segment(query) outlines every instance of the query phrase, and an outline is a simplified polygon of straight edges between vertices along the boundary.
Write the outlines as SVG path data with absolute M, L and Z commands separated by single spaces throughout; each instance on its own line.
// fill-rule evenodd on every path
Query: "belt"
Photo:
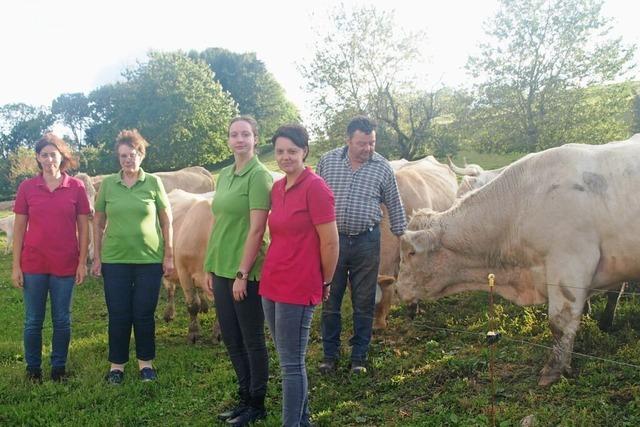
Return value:
M 363 235 L 368 233 L 371 232 L 378 227 L 378 224 L 371 226 L 366 228 L 364 231 L 357 233 L 339 233 L 349 237 L 355 237 Z

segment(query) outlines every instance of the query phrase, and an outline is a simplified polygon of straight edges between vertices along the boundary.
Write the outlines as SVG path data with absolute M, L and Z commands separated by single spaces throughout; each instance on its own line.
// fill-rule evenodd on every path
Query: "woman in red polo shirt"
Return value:
M 287 125 L 279 127 L 272 139 L 275 149 L 275 158 L 285 177 L 274 183 L 271 194 L 271 211 L 268 219 L 271 241 L 265 259 L 259 293 L 263 298 L 263 310 L 277 350 L 281 366 L 283 395 L 282 426 L 309 426 L 308 388 L 305 359 L 312 317 L 315 306 L 328 297 L 338 257 L 339 240 L 335 217 L 335 207 L 333 193 L 321 178 L 303 164 L 309 151 L 307 130 L 300 125 Z
M 12 279 L 15 287 L 23 289 L 25 309 L 24 336 L 25 359 L 27 364 L 27 377 L 34 381 L 41 382 L 42 327 L 46 309 L 47 296 L 51 295 L 51 306 L 53 330 L 51 358 L 51 378 L 55 381 L 62 381 L 66 374 L 65 369 L 71 333 L 70 307 L 74 285 L 82 283 L 86 275 L 86 261 L 88 245 L 88 217 L 90 205 L 82 182 L 67 175 L 66 170 L 76 165 L 69 148 L 63 140 L 51 133 L 47 133 L 36 143 L 35 152 L 40 174 L 21 183 L 18 190 L 14 207 L 15 216 L 14 231 Z

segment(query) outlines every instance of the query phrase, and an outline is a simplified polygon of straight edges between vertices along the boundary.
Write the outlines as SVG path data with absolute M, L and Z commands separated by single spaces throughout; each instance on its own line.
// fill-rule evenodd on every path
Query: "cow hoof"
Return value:
M 386 321 L 382 321 L 380 322 L 374 322 L 373 326 L 373 330 L 376 331 L 381 331 L 387 328 L 387 323 Z
M 175 310 L 172 310 L 167 308 L 164 313 L 163 317 L 165 321 L 166 322 L 170 322 L 174 320 L 175 316 Z
M 200 313 L 208 313 L 209 310 L 209 306 L 208 302 L 204 299 L 202 299 L 200 303 Z
M 194 332 L 192 332 L 188 334 L 187 340 L 189 344 L 195 344 L 199 338 L 199 334 Z
M 541 375 L 538 382 L 538 386 L 542 387 L 546 387 L 551 385 L 558 381 L 561 377 L 561 373 L 558 369 L 553 369 L 544 368 L 541 373 Z

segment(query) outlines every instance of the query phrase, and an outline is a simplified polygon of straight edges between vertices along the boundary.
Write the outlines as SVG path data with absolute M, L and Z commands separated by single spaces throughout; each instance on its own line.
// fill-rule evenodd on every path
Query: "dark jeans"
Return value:
M 283 395 L 282 400 L 282 425 L 288 427 L 309 426 L 308 382 L 305 359 L 312 319 L 315 306 L 292 304 L 275 302 L 263 297 L 263 306 L 266 320 L 272 335 L 279 358 L 281 370 Z
M 136 356 L 138 360 L 148 361 L 154 359 L 156 355 L 155 340 L 155 322 L 154 315 L 158 300 L 163 273 L 162 264 L 136 264 L 102 263 L 105 297 L 109 318 L 108 330 L 109 342 L 109 353 L 108 360 L 115 364 L 125 364 L 129 359 L 129 346 L 132 326 L 134 332 L 136 347 Z
M 366 360 L 372 333 L 372 328 L 375 305 L 375 296 L 380 255 L 380 231 L 378 225 L 373 230 L 354 236 L 340 234 L 339 239 L 340 244 L 339 257 L 331 288 L 329 299 L 323 303 L 321 323 L 324 357 L 330 359 L 339 359 L 341 324 L 341 310 L 342 300 L 349 281 L 351 285 L 351 299 L 353 310 L 353 325 L 354 333 L 349 343 L 352 347 L 351 360 L 362 362 Z
M 51 294 L 51 314 L 53 330 L 52 340 L 51 367 L 65 367 L 67 358 L 71 332 L 71 312 L 70 308 L 75 280 L 75 276 L 55 276 L 47 274 L 30 274 L 24 273 L 24 280 L 23 293 L 25 308 L 24 331 L 24 337 L 25 358 L 28 369 L 37 369 L 41 367 L 42 340 L 42 330 L 46 309 L 47 295 Z
M 252 403 L 256 406 L 262 406 L 266 392 L 268 376 L 268 358 L 264 330 L 264 315 L 262 307 L 261 298 L 258 294 L 259 282 L 249 281 L 247 285 L 247 295 L 244 300 L 237 302 L 233 300 L 232 291 L 234 279 L 225 278 L 214 275 L 214 299 L 218 321 L 220 325 L 222 337 L 238 379 L 239 393 L 243 395 L 249 394 Z

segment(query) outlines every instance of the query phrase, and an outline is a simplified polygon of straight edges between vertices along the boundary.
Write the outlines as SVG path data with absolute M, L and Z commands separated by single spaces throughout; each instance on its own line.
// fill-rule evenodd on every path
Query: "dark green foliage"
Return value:
M 214 74 L 214 78 L 231 96 L 238 104 L 239 113 L 251 115 L 258 121 L 263 147 L 270 146 L 270 139 L 279 125 L 300 121 L 298 110 L 286 97 L 285 91 L 268 70 L 262 61 L 258 60 L 255 53 L 236 53 L 220 48 L 209 48 L 201 52 L 192 51 L 188 55 L 194 59 L 202 60 L 210 67 Z
M 144 166 L 151 171 L 162 170 L 172 170 L 193 165 L 208 165 L 227 157 L 226 135 L 228 122 L 237 112 L 234 101 L 213 79 L 213 74 L 203 62 L 193 60 L 181 53 L 163 53 L 151 52 L 148 61 L 125 73 L 126 81 L 101 87 L 90 94 L 89 98 L 93 111 L 93 123 L 86 133 L 87 144 L 96 151 L 87 156 L 87 162 L 95 158 L 98 163 L 89 163 L 87 169 L 92 173 L 102 173 L 115 170 L 111 161 L 113 146 L 117 133 L 123 129 L 137 128 L 150 143 Z

